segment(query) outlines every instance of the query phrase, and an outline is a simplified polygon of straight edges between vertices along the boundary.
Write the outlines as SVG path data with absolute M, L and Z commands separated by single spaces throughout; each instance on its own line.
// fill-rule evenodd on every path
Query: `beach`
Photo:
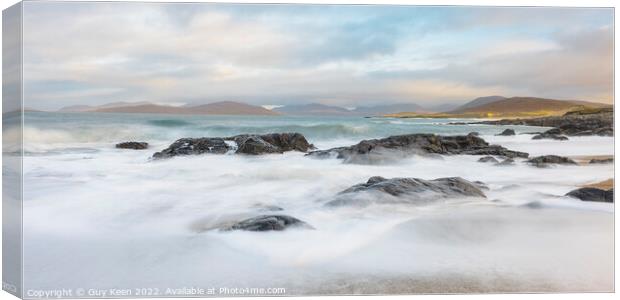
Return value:
M 518 125 L 449 124 L 472 120 L 454 119 L 412 119 L 344 117 L 242 116 L 183 116 L 167 115 L 27 112 L 25 117 L 24 140 L 24 268 L 27 288 L 115 288 L 146 287 L 159 289 L 189 287 L 284 287 L 287 295 L 530 292 L 613 291 L 614 257 L 614 203 L 586 202 L 564 195 L 576 188 L 614 178 L 613 164 L 586 164 L 586 158 L 614 156 L 613 136 L 570 136 L 568 140 L 533 140 L 529 133 L 550 128 Z M 153 159 L 153 155 L 181 138 L 216 137 L 284 132 L 299 132 L 319 150 L 348 146 L 367 140 L 402 134 L 427 133 L 445 136 L 466 135 L 474 131 L 486 142 L 534 156 L 557 155 L 575 158 L 580 164 L 537 167 L 516 156 L 514 164 L 502 166 L 479 162 L 480 155 L 438 155 L 410 154 L 382 164 L 347 163 L 335 157 L 317 159 L 298 151 L 261 155 L 209 154 Z M 445 197 L 422 203 L 396 202 L 333 206 L 327 204 L 349 187 L 366 182 L 370 177 L 433 179 L 458 176 L 468 181 L 484 183 L 484 197 Z M 292 216 L 313 227 L 264 232 L 218 230 L 221 225 L 255 216 L 275 213 Z M 116 149 L 114 144 L 126 141 L 149 142 L 148 150 Z M 508 127 L 517 131 L 515 136 L 497 136 Z

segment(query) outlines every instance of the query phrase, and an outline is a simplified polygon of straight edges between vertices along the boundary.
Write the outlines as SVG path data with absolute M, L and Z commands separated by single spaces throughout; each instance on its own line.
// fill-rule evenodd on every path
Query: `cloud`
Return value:
M 28 106 L 47 109 L 76 104 L 99 104 L 112 101 L 147 101 L 166 103 L 236 100 L 257 104 L 279 105 L 302 102 L 321 102 L 346 106 L 390 102 L 408 102 L 461 101 L 490 94 L 543 96 L 547 97 L 610 101 L 612 96 L 613 11 L 602 9 L 503 8 L 457 7 L 276 5 L 209 4 L 201 3 L 139 3 L 27 2 L 24 11 L 24 63 L 25 97 Z

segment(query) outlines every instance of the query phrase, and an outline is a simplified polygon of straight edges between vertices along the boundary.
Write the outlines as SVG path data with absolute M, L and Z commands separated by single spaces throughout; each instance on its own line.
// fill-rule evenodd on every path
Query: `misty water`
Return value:
M 69 114 L 28 112 L 25 117 L 24 140 L 24 254 L 26 289 L 63 288 L 117 288 L 248 287 L 284 287 L 290 295 L 308 294 L 521 291 L 613 291 L 613 204 L 586 202 L 562 196 L 581 185 L 613 178 L 613 164 L 566 166 L 535 168 L 518 159 L 515 165 L 502 167 L 477 162 L 480 156 L 414 156 L 386 165 L 353 165 L 334 159 L 312 159 L 299 152 L 256 156 L 234 155 L 200 155 L 152 161 L 150 156 L 181 137 L 219 137 L 245 133 L 300 132 L 319 149 L 352 145 L 362 140 L 409 133 L 466 134 L 476 130 L 486 141 L 535 155 L 613 155 L 613 137 L 571 137 L 569 141 L 535 140 L 523 133 L 546 129 L 526 126 L 448 125 L 458 119 L 406 119 L 343 117 L 279 117 L 138 115 L 120 114 Z M 481 181 L 488 185 L 487 198 L 449 198 L 422 205 L 402 204 L 378 204 L 365 207 L 328 207 L 324 205 L 347 187 L 366 181 L 370 176 L 434 178 L 459 176 L 471 181 Z M 276 213 L 290 215 L 311 224 L 315 230 L 294 229 L 278 232 L 210 231 L 219 223 L 267 213 L 263 207 L 274 205 L 285 209 Z M 148 151 L 114 149 L 115 143 L 132 140 L 150 142 Z M 506 128 L 516 129 L 517 136 L 494 136 Z

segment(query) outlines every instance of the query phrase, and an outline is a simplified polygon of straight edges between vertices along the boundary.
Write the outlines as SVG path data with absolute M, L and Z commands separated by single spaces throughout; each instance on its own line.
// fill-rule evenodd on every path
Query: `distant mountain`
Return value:
M 152 103 L 143 101 L 141 102 L 117 102 L 109 103 L 97 106 L 83 105 L 76 105 L 64 107 L 57 111 L 64 112 L 82 112 L 93 111 L 99 109 L 110 108 L 125 107 L 132 106 L 147 105 L 151 105 Z
M 403 112 L 423 112 L 428 111 L 419 105 L 414 103 L 404 103 L 402 104 L 381 105 L 375 106 L 364 106 L 358 107 L 350 112 L 357 115 L 375 116 L 380 115 Z
M 336 106 L 332 106 L 316 103 L 310 103 L 312 104 L 296 105 L 288 105 L 272 109 L 273 111 L 285 114 L 294 115 L 350 115 L 351 111 L 347 109 L 340 107 Z
M 465 111 L 465 110 L 484 105 L 492 103 L 497 101 L 506 99 L 506 97 L 500 96 L 488 96 L 484 97 L 480 97 L 473 100 L 452 110 L 446 110 L 452 112 Z
M 95 107 L 87 105 L 72 105 L 74 106 L 69 106 L 63 107 L 57 111 L 61 112 L 83 112 L 95 109 Z
M 445 112 L 453 110 L 460 106 L 458 105 L 460 104 L 452 103 L 441 103 L 443 104 L 428 105 L 424 106 L 425 110 L 432 112 Z
M 243 103 L 228 101 L 224 101 L 222 102 L 218 102 L 184 108 L 185 109 L 190 109 L 192 114 L 202 114 L 225 115 L 279 115 L 279 113 L 265 108 L 260 106 L 256 106 Z
M 481 104 L 476 106 L 470 105 L 469 107 L 461 108 L 451 111 L 452 114 L 460 114 L 475 113 L 501 115 L 527 114 L 538 115 L 563 113 L 579 107 L 590 107 L 594 108 L 601 107 L 608 107 L 611 105 L 600 103 L 583 101 L 565 100 L 560 100 L 540 98 L 530 97 L 516 97 L 499 99 L 490 97 L 482 97 L 467 104 Z M 473 103 L 480 99 L 477 103 Z
M 111 107 L 109 106 L 92 110 L 89 112 L 120 113 L 147 113 L 170 114 L 181 114 L 204 115 L 278 115 L 278 113 L 259 106 L 255 106 L 243 103 L 228 101 L 224 101 L 189 107 L 185 106 L 181 107 L 152 104 L 146 104 L 131 106 L 125 106 Z

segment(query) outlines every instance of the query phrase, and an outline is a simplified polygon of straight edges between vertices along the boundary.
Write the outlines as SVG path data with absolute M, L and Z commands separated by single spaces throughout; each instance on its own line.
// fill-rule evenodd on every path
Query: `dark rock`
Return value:
M 496 163 L 500 162 L 498 160 L 491 156 L 486 156 L 481 158 L 477 161 L 480 162 L 487 163 L 489 162 Z
M 471 132 L 467 135 L 479 136 L 479 132 Z
M 533 140 L 547 139 L 560 140 L 567 140 L 569 139 L 565 136 L 555 134 L 546 132 L 543 132 L 545 133 L 538 134 L 532 137 Z
M 509 150 L 498 145 L 490 145 L 482 138 L 469 134 L 465 136 L 442 136 L 431 134 L 411 134 L 407 135 L 391 136 L 383 139 L 365 140 L 355 145 L 347 147 L 340 147 L 327 150 L 312 151 L 306 155 L 319 158 L 334 157 L 343 159 L 345 163 L 358 163 L 362 164 L 382 162 L 386 160 L 397 156 L 413 154 L 442 154 L 447 155 L 454 154 L 477 155 L 487 155 L 511 157 L 528 157 L 527 153 Z
M 607 164 L 612 163 L 614 162 L 614 158 L 607 158 L 603 159 L 591 159 L 589 162 L 589 164 Z
M 516 134 L 514 130 L 512 129 L 505 129 L 505 130 L 497 135 L 502 136 L 514 136 Z
M 498 166 L 503 166 L 514 165 L 515 163 L 514 159 L 510 158 L 507 158 L 503 160 L 503 161 L 496 164 Z
M 288 151 L 296 151 L 305 152 L 315 147 L 308 143 L 304 136 L 298 133 L 274 133 L 262 135 L 239 135 L 231 137 L 221 138 L 183 138 L 176 141 L 167 148 L 154 154 L 152 158 L 166 158 L 181 155 L 216 154 L 223 154 L 231 152 L 239 154 L 247 154 L 256 155 L 270 153 L 282 153 Z
M 568 196 L 579 199 L 583 201 L 601 202 L 605 202 L 612 203 L 614 202 L 613 188 L 608 190 L 601 189 L 589 187 L 580 188 L 572 191 L 565 195 Z
M 535 166 L 540 167 L 545 167 L 549 164 L 563 164 L 576 165 L 577 163 L 569 158 L 555 155 L 544 155 L 546 156 L 541 156 L 532 158 L 527 161 L 529 163 Z
M 123 142 L 115 145 L 116 148 L 123 149 L 143 150 L 148 148 L 148 143 L 146 142 L 137 142 L 132 141 L 128 142 Z
M 483 184 L 470 182 L 459 177 L 443 178 L 432 180 L 427 180 L 415 178 L 397 178 L 387 179 L 379 176 L 372 177 L 365 183 L 355 185 L 339 193 L 338 198 L 327 203 L 328 206 L 338 206 L 351 204 L 364 206 L 374 203 L 414 203 L 418 204 L 442 198 L 457 197 L 486 197 L 481 189 L 487 187 Z M 384 194 L 394 197 L 382 197 L 378 196 L 364 197 L 363 194 L 368 192 Z M 363 197 L 355 197 L 361 195 Z
M 240 230 L 249 231 L 282 231 L 289 228 L 298 228 L 313 229 L 313 227 L 302 221 L 296 218 L 284 215 L 263 215 L 244 220 L 222 229 L 225 231 Z

